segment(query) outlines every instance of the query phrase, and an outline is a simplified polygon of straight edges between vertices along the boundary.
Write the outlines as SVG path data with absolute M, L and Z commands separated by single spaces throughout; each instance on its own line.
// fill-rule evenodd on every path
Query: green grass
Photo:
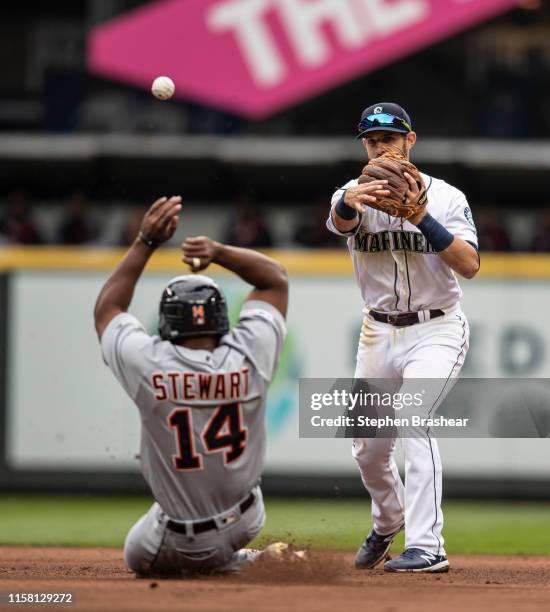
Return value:
M 129 527 L 149 508 L 150 498 L 128 497 L 113 498 L 86 496 L 30 496 L 0 495 L 0 545 L 83 546 L 121 547 Z M 529 554 L 550 555 L 550 504 L 528 503 L 485 503 L 449 502 L 444 506 L 446 547 L 449 553 L 496 554 Z M 351 500 L 305 499 L 295 500 L 268 499 L 266 503 L 268 520 L 266 527 L 258 539 L 259 543 L 277 540 L 292 541 L 299 545 L 309 545 L 319 548 L 354 551 L 370 527 L 369 501 Z M 403 546 L 402 534 L 396 542 L 396 549 Z
M 550 555 L 550 504 L 521 503 L 515 504 L 453 502 L 444 505 L 446 549 L 451 553 L 492 554 L 531 554 Z M 314 547 L 343 550 L 355 550 L 370 527 L 370 503 L 356 500 L 335 501 L 315 500 L 292 503 L 271 499 L 268 503 L 268 520 L 264 534 L 274 539 L 289 540 L 288 534 L 293 534 L 298 544 L 311 543 Z M 402 548 L 404 540 L 402 533 L 395 542 L 396 549 Z
M 151 506 L 151 499 L 143 497 L 122 497 L 82 496 L 0 495 L 0 544 L 54 546 L 96 546 L 117 547 L 122 545 L 125 535 L 129 528 Z

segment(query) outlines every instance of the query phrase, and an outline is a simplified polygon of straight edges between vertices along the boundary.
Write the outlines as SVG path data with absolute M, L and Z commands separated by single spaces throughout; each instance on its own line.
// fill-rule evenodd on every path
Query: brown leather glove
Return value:
M 416 166 L 410 162 L 398 147 L 391 145 L 384 145 L 384 151 L 379 157 L 371 159 L 367 165 L 363 168 L 362 173 L 358 180 L 359 184 L 379 179 L 387 180 L 389 184 L 384 188 L 390 191 L 390 195 L 377 198 L 376 202 L 367 205 L 395 217 L 406 219 L 417 213 L 425 207 L 427 202 L 426 190 L 420 173 Z M 404 174 L 406 172 L 412 176 L 419 188 L 419 192 L 416 197 L 407 199 L 407 191 L 411 188 Z

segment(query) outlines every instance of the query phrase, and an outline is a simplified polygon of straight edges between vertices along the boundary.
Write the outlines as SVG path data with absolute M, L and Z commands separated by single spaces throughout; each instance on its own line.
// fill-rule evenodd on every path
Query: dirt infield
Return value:
M 267 570 L 254 568 L 244 575 L 197 579 L 161 580 L 136 580 L 124 567 L 121 551 L 110 549 L 31 548 L 0 547 L 0 591 L 5 603 L 7 593 L 40 593 L 73 592 L 76 600 L 69 606 L 46 606 L 82 610 L 162 610 L 225 611 L 250 609 L 256 611 L 298 610 L 302 612 L 347 609 L 366 609 L 378 612 L 437 611 L 474 612 L 492 610 L 537 611 L 550 609 L 550 558 L 532 557 L 493 557 L 455 556 L 451 558 L 452 570 L 447 574 L 432 575 L 386 574 L 382 570 L 358 571 L 352 568 L 353 555 L 324 552 L 314 556 L 314 562 L 302 567 L 277 564 Z M 3 604 L 0 609 L 30 608 Z

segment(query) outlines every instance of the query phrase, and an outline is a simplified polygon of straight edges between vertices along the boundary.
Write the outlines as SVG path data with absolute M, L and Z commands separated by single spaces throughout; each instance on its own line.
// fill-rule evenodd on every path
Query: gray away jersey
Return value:
M 263 470 L 266 442 L 265 403 L 268 386 L 276 370 L 286 331 L 284 319 L 278 310 L 266 302 L 249 300 L 243 307 L 238 323 L 213 352 L 186 348 L 149 336 L 139 321 L 131 314 L 121 313 L 110 322 L 102 337 L 101 343 L 104 360 L 139 409 L 141 420 L 141 470 L 156 500 L 168 515 L 177 520 L 196 520 L 213 516 L 228 509 L 244 498 L 258 481 Z

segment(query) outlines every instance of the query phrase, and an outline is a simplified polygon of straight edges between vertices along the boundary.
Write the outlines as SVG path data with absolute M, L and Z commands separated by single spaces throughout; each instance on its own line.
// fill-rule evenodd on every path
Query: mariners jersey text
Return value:
M 374 233 L 368 231 L 362 226 L 354 237 L 354 250 L 363 252 L 372 253 L 387 251 L 405 251 L 417 253 L 436 253 L 432 246 L 420 232 L 407 231 L 401 230 L 387 230 Z

